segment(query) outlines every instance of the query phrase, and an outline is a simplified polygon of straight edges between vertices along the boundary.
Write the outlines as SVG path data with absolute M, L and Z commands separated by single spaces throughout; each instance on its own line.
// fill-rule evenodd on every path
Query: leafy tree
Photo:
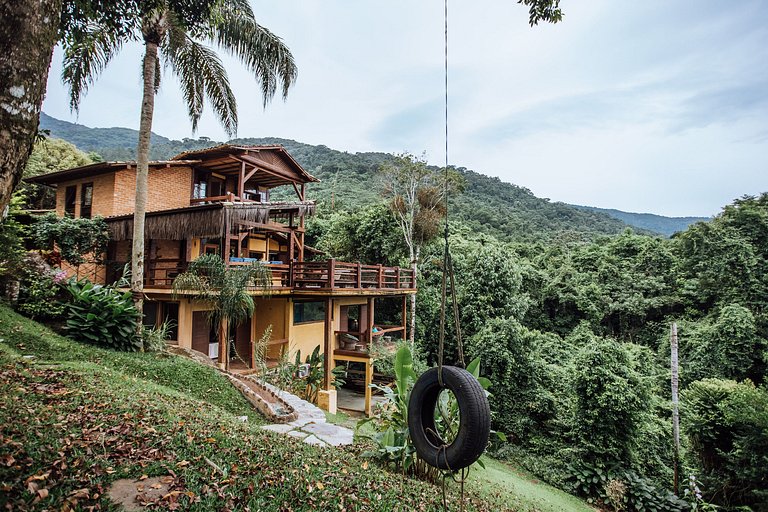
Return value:
M 483 362 L 484 371 L 494 384 L 490 399 L 496 429 L 505 433 L 511 441 L 517 444 L 528 444 L 532 436 L 543 436 L 542 430 L 547 431 L 546 425 L 558 414 L 557 398 L 551 391 L 551 375 L 542 357 L 541 347 L 544 341 L 540 333 L 529 331 L 513 318 L 493 318 L 487 322 L 482 329 L 468 340 L 468 353 L 471 358 L 480 357 Z
M 239 267 L 227 267 L 223 260 L 217 255 L 210 254 L 201 256 L 189 264 L 188 269 L 173 281 L 173 291 L 175 295 L 189 293 L 195 301 L 211 306 L 209 321 L 219 334 L 219 362 L 225 369 L 229 369 L 229 356 L 228 341 L 231 330 L 252 316 L 255 307 L 253 299 L 249 292 L 249 288 L 254 287 L 267 288 L 271 283 L 271 272 L 259 262 Z
M 99 156 L 84 153 L 76 148 L 73 144 L 60 139 L 52 138 L 46 138 L 35 143 L 24 172 L 24 179 L 56 171 L 87 165 L 95 162 L 94 157 Z M 26 198 L 26 206 L 30 209 L 52 209 L 56 206 L 55 192 L 49 187 L 33 184 L 22 184 L 18 189 L 24 191 Z
M 137 152 L 136 191 L 131 273 L 131 287 L 138 311 L 142 312 L 143 298 L 144 227 L 151 128 L 154 110 L 154 97 L 160 85 L 160 59 L 179 79 L 194 131 L 202 114 L 205 100 L 209 101 L 214 112 L 230 136 L 235 134 L 237 126 L 236 100 L 229 84 L 225 68 L 216 53 L 200 41 L 209 41 L 237 57 L 253 74 L 259 84 L 265 107 L 280 86 L 284 98 L 296 77 L 296 68 L 291 53 L 279 38 L 258 24 L 247 0 L 214 0 L 209 10 L 196 8 L 184 0 L 156 0 L 142 8 L 139 25 L 131 26 L 123 34 L 112 32 L 110 25 L 95 23 L 81 27 L 64 41 L 64 64 L 62 77 L 69 87 L 72 108 L 77 110 L 83 93 L 127 41 L 142 40 L 145 48 L 142 70 L 143 91 Z
M 355 212 L 337 211 L 318 219 L 314 219 L 308 232 L 308 242 L 334 257 L 346 261 L 358 261 L 368 264 L 400 265 L 406 257 L 402 237 L 398 227 L 386 204 L 378 203 Z
M 690 442 L 689 459 L 700 472 L 700 478 L 704 485 L 703 491 L 708 501 L 729 507 L 752 506 L 756 510 L 763 510 L 768 504 L 768 494 L 765 483 L 768 476 L 768 389 L 755 387 L 750 381 L 739 383 L 731 380 L 705 379 L 694 383 L 682 395 L 684 429 Z
M 0 103 L 9 107 L 0 110 L 0 126 L 5 127 L 0 137 L 0 205 L 0 212 L 4 218 L 13 191 L 20 181 L 37 133 L 42 103 L 54 47 L 61 38 L 81 38 L 94 23 L 105 28 L 103 33 L 116 38 L 130 34 L 147 14 L 156 9 L 163 0 L 117 0 L 106 2 L 102 0 L 20 0 L 0 3 L 0 17 L 3 21 L 4 30 L 0 31 L 0 46 L 4 49 L 0 56 L 0 83 L 5 84 L 0 91 Z M 209 14 L 212 0 L 189 1 L 183 0 L 167 0 L 178 5 L 183 20 L 193 22 Z M 96 56 L 96 60 L 104 58 L 102 54 Z
M 576 355 L 573 365 L 574 373 L 575 412 L 574 423 L 579 459 L 584 464 L 600 467 L 621 466 L 630 467 L 635 463 L 637 446 L 645 415 L 651 401 L 647 387 L 643 385 L 626 348 L 616 341 L 608 339 L 595 339 L 592 343 L 583 346 Z
M 456 172 L 451 172 L 447 177 L 437 169 L 429 167 L 424 158 L 405 153 L 395 157 L 393 161 L 382 166 L 380 172 L 385 197 L 390 201 L 390 207 L 401 230 L 408 253 L 410 265 L 416 280 L 421 251 L 426 244 L 440 233 L 441 221 L 445 215 L 445 193 L 454 191 L 460 187 L 461 181 Z M 416 295 L 410 295 L 410 342 L 413 346 L 416 326 Z

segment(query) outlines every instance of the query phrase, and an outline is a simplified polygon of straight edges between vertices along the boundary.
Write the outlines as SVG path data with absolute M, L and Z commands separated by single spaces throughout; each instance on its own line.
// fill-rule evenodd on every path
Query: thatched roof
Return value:
M 266 223 L 271 215 L 278 214 L 313 215 L 315 210 L 315 201 L 299 202 L 241 203 L 222 203 L 187 207 L 171 210 L 148 212 L 145 218 L 145 238 L 150 239 L 181 240 L 191 237 L 217 238 L 224 237 L 225 224 L 233 225 L 239 221 Z M 123 216 L 106 218 L 112 240 L 119 241 L 133 239 L 133 215 Z

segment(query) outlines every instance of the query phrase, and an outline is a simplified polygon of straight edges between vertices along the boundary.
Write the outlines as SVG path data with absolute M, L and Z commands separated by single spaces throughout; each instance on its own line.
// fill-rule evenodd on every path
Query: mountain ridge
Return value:
M 467 181 L 466 189 L 453 208 L 452 214 L 475 230 L 486 232 L 507 240 L 528 240 L 566 233 L 576 233 L 580 238 L 619 233 L 628 227 L 644 232 L 667 236 L 686 227 L 681 219 L 651 214 L 636 214 L 616 210 L 554 202 L 535 196 L 529 189 L 459 166 L 459 171 Z M 392 155 L 380 152 L 363 152 L 353 153 L 276 137 L 234 139 L 228 142 L 244 144 L 281 144 L 311 173 L 321 179 L 321 183 L 313 184 L 312 192 L 319 202 L 329 204 L 336 208 L 356 209 L 381 200 L 375 185 L 375 176 L 380 165 L 392 159 Z M 40 128 L 49 132 L 51 136 L 69 141 L 83 151 L 95 151 L 106 160 L 133 160 L 139 131 L 128 128 L 93 128 L 57 119 L 41 112 Z M 208 147 L 220 143 L 207 137 L 185 138 L 180 141 L 167 138 L 153 132 L 150 158 L 160 160 L 169 158 L 181 152 Z M 689 224 L 705 218 L 691 217 Z

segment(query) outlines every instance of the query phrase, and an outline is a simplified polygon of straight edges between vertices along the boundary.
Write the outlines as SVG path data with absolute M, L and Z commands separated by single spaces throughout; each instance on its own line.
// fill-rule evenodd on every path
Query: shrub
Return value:
M 142 327 L 141 341 L 145 352 L 162 352 L 166 350 L 166 340 L 168 340 L 170 336 L 170 331 L 174 324 L 172 321 L 167 321 L 158 327 L 154 328 Z
M 142 342 L 136 331 L 136 326 L 140 316 L 133 303 L 130 292 L 121 292 L 115 288 L 93 284 L 86 280 L 78 281 L 71 280 L 67 287 L 72 299 L 66 306 L 66 330 L 72 337 L 118 350 L 135 351 L 142 349 Z
M 554 386 L 550 367 L 541 356 L 540 347 L 546 343 L 546 336 L 523 327 L 517 320 L 509 318 L 491 319 L 475 336 L 469 338 L 468 351 L 471 358 L 481 357 L 487 377 L 495 383 L 490 400 L 495 428 L 509 436 L 514 443 L 524 443 L 533 437 L 544 436 L 550 422 L 558 415 L 559 399 L 552 391 Z
M 78 266 L 86 262 L 86 256 L 90 255 L 93 259 L 98 260 L 106 249 L 109 238 L 109 233 L 107 225 L 103 218 L 97 216 L 91 219 L 85 218 L 57 217 L 55 213 L 51 213 L 39 218 L 33 225 L 31 229 L 31 238 L 42 249 L 50 249 L 57 245 L 63 260 L 74 266 Z
M 61 284 L 66 277 L 66 272 L 53 270 L 46 265 L 39 254 L 31 252 L 24 259 L 24 263 L 19 272 L 20 283 L 17 310 L 28 317 L 39 320 L 56 320 L 62 317 L 64 310 L 64 304 L 58 300 L 64 294 Z
M 738 383 L 734 381 L 714 379 L 707 379 L 693 383 L 682 395 L 683 426 L 690 442 L 689 455 L 692 463 L 700 469 L 704 495 L 707 501 L 728 506 L 750 506 L 761 510 L 768 507 L 768 492 L 765 485 L 768 480 L 768 390 L 756 387 L 749 381 Z

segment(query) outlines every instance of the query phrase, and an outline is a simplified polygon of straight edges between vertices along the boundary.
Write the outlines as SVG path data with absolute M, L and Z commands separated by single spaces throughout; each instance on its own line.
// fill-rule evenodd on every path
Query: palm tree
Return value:
M 156 8 L 141 14 L 140 33 L 117 34 L 105 26 L 93 23 L 65 41 L 62 79 L 70 87 L 70 105 L 73 110 L 78 110 L 82 95 L 125 43 L 132 40 L 142 40 L 145 46 L 143 62 L 143 89 L 137 157 L 136 187 L 131 274 L 131 287 L 137 308 L 143 311 L 144 223 L 146 207 L 149 150 L 155 96 L 160 84 L 160 61 L 178 77 L 193 129 L 196 130 L 206 98 L 230 138 L 236 134 L 237 124 L 236 100 L 229 84 L 226 71 L 215 51 L 200 41 L 207 41 L 235 56 L 251 71 L 260 87 L 264 108 L 280 87 L 284 100 L 298 73 L 290 51 L 279 38 L 257 23 L 247 0 L 215 0 L 207 3 L 210 10 L 201 17 L 198 5 L 184 0 L 159 0 Z
M 206 254 L 191 262 L 186 271 L 178 276 L 173 283 L 173 296 L 189 295 L 196 301 L 212 306 L 208 321 L 218 331 L 219 343 L 219 364 L 229 369 L 229 352 L 227 344 L 231 330 L 252 316 L 255 305 L 252 297 L 248 292 L 249 288 L 254 286 L 265 289 L 271 284 L 271 272 L 259 262 L 239 267 L 228 267 L 218 255 Z

